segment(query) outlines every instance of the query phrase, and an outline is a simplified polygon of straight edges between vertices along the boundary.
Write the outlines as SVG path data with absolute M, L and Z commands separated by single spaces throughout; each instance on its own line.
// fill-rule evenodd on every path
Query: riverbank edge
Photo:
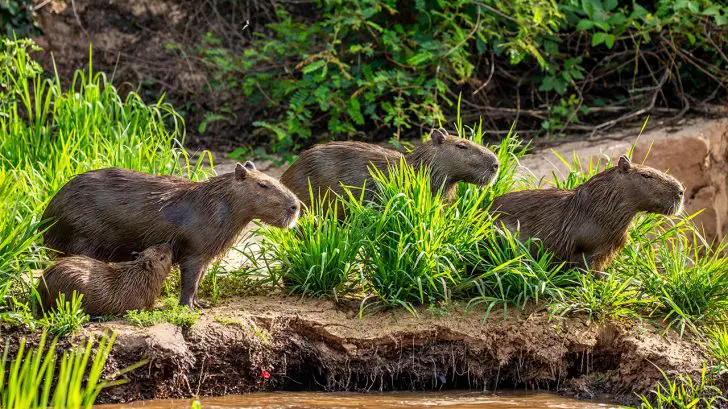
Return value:
M 261 391 L 296 390 L 353 391 L 430 390 L 468 389 L 493 391 L 503 389 L 547 390 L 582 399 L 606 399 L 622 404 L 635 404 L 639 393 L 648 393 L 663 377 L 660 368 L 669 375 L 688 374 L 699 376 L 705 358 L 695 342 L 661 330 L 646 322 L 591 322 L 581 317 L 553 317 L 534 306 L 522 311 L 511 308 L 492 312 L 486 320 L 482 310 L 465 311 L 458 307 L 442 311 L 419 309 L 417 317 L 403 310 L 379 311 L 359 318 L 357 308 L 328 301 L 276 296 L 228 299 L 207 310 L 192 327 L 182 328 L 166 323 L 147 327 L 135 327 L 123 321 L 92 323 L 64 343 L 69 346 L 89 336 L 100 336 L 106 331 L 115 331 L 117 339 L 105 369 L 106 375 L 112 375 L 142 360 L 148 361 L 145 365 L 123 376 L 128 383 L 103 391 L 97 403 L 121 403 L 139 400 L 215 396 Z

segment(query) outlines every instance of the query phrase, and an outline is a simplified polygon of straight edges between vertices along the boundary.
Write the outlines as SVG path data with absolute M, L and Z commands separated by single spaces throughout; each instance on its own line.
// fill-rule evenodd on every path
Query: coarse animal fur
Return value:
M 109 264 L 84 256 L 72 256 L 60 259 L 45 271 L 40 281 L 39 288 L 43 310 L 48 311 L 56 306 L 56 301 L 59 294 L 64 294 L 66 300 L 70 301 L 74 291 L 83 295 L 82 302 L 83 309 L 92 316 L 107 315 L 118 315 L 133 309 L 148 309 L 152 307 L 156 299 L 160 296 L 164 280 L 169 273 L 172 265 L 172 254 L 171 247 L 165 244 L 148 248 L 137 255 L 136 260 Z
M 391 166 L 397 166 L 403 158 L 416 169 L 425 166 L 429 168 L 431 176 L 431 187 L 434 195 L 439 189 L 443 189 L 443 197 L 450 199 L 453 195 L 458 181 L 462 181 L 486 186 L 497 176 L 499 165 L 498 157 L 485 147 L 467 140 L 449 135 L 444 129 L 434 129 L 431 133 L 431 143 L 421 144 L 406 154 L 372 144 L 357 142 L 333 142 L 316 146 L 302 153 L 281 177 L 281 182 L 288 187 L 305 203 L 311 203 L 311 191 L 316 199 L 326 195 L 331 200 L 331 192 L 340 195 L 344 194 L 343 186 L 359 188 L 366 185 L 364 200 L 371 200 L 374 195 L 374 184 L 370 175 L 371 165 L 385 173 Z
M 114 168 L 95 170 L 79 175 L 69 182 L 51 199 L 42 218 L 52 224 L 44 234 L 45 246 L 68 255 L 83 255 L 105 261 L 127 261 L 135 249 L 166 243 L 172 246 L 174 263 L 180 265 L 182 286 L 180 303 L 184 305 L 200 306 L 196 293 L 206 265 L 231 246 L 251 220 L 258 219 L 266 223 L 283 228 L 292 227 L 296 222 L 301 208 L 295 195 L 278 181 L 257 170 L 252 162 L 237 165 L 234 172 L 217 176 L 200 183 L 177 177 L 158 176 Z
M 520 231 L 520 239 L 539 238 L 546 249 L 550 251 L 560 260 L 601 271 L 613 256 L 624 246 L 627 236 L 627 230 L 634 216 L 639 212 L 646 212 L 670 215 L 680 212 L 682 208 L 684 189 L 680 182 L 673 177 L 650 167 L 630 163 L 626 156 L 621 156 L 617 166 L 603 171 L 573 190 L 560 189 L 528 190 L 509 193 L 495 199 L 492 207 L 501 222 L 511 231 Z

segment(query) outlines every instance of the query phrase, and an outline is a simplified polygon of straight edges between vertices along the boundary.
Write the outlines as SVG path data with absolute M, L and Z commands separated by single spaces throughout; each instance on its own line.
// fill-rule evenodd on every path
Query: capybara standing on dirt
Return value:
M 109 264 L 84 256 L 73 256 L 62 258 L 44 272 L 38 287 L 44 312 L 54 308 L 59 294 L 64 294 L 66 300 L 70 301 L 74 290 L 83 295 L 82 304 L 84 311 L 93 316 L 122 314 L 129 310 L 151 308 L 161 293 L 163 282 L 169 273 L 172 265 L 172 254 L 171 247 L 165 244 L 149 248 L 138 254 L 135 260 Z
M 398 165 L 403 157 L 416 169 L 426 165 L 430 169 L 433 194 L 442 188 L 444 198 L 451 199 L 458 181 L 483 185 L 489 184 L 498 174 L 499 162 L 498 157 L 485 147 L 467 140 L 449 135 L 444 129 L 434 129 L 431 133 L 431 142 L 417 146 L 412 152 L 405 154 L 376 145 L 357 142 L 333 142 L 315 146 L 301 154 L 297 161 L 292 164 L 281 177 L 281 182 L 288 187 L 305 203 L 311 203 L 309 182 L 315 197 L 320 197 L 330 190 L 340 195 L 344 193 L 342 185 L 357 187 L 366 186 L 365 199 L 372 200 L 374 191 L 369 169 L 372 165 L 382 171 L 387 171 L 388 167 Z
M 509 193 L 499 197 L 494 202 L 492 208 L 508 229 L 514 231 L 520 229 L 520 237 L 524 239 L 533 237 L 540 239 L 546 249 L 552 252 L 559 260 L 584 266 L 584 261 L 591 270 L 602 270 L 614 254 L 624 246 L 627 236 L 627 230 L 634 216 L 639 212 L 647 212 L 670 215 L 681 212 L 684 190 L 680 182 L 671 176 L 652 168 L 631 163 L 627 156 L 621 156 L 617 166 L 601 172 L 573 190 L 559 189 L 528 190 Z
M 272 225 L 285 228 L 295 225 L 300 210 L 298 198 L 277 180 L 257 170 L 251 161 L 237 165 L 234 172 L 217 176 L 200 183 L 177 177 L 152 175 L 114 168 L 95 170 L 79 175 L 69 182 L 53 197 L 45 211 L 43 219 L 53 223 L 44 234 L 45 245 L 68 255 L 83 255 L 105 261 L 127 261 L 135 249 L 166 243 L 172 246 L 173 262 L 180 265 L 182 286 L 180 304 L 199 307 L 196 293 L 205 268 L 209 262 L 231 246 L 249 222 L 255 218 Z

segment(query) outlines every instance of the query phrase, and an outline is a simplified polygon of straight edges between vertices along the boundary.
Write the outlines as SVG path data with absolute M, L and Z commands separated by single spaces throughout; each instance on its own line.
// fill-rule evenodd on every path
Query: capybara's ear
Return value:
M 236 179 L 243 180 L 247 177 L 248 173 L 248 168 L 237 162 L 235 170 L 235 175 Z
M 622 155 L 619 159 L 618 166 L 621 171 L 625 172 L 629 171 L 631 167 L 631 163 L 629 159 L 626 155 Z
M 250 170 L 256 170 L 256 168 L 255 164 L 251 161 L 246 161 L 244 165 L 244 167 Z
M 448 134 L 446 130 L 442 128 L 438 128 L 440 129 L 433 129 L 430 133 L 431 140 L 433 145 L 437 146 L 442 144 L 445 140 L 446 139 Z
M 139 257 L 140 253 L 136 251 L 132 251 L 131 254 L 134 259 L 137 259 Z

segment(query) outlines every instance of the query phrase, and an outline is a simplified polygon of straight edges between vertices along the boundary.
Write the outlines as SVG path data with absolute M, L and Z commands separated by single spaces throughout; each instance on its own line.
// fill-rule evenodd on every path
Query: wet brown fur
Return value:
M 309 181 L 315 198 L 322 197 L 330 190 L 339 195 L 345 194 L 342 185 L 353 187 L 360 187 L 366 185 L 365 200 L 372 200 L 374 193 L 374 186 L 368 167 L 373 166 L 382 171 L 387 171 L 389 167 L 398 165 L 403 158 L 416 169 L 425 166 L 430 167 L 433 195 L 442 187 L 445 199 L 451 199 L 458 181 L 485 185 L 489 183 L 497 176 L 499 163 L 497 157 L 485 147 L 467 140 L 449 135 L 442 129 L 436 129 L 431 132 L 432 142 L 419 145 L 411 152 L 406 154 L 376 145 L 358 142 L 333 142 L 316 146 L 302 153 L 281 177 L 281 182 L 288 187 L 305 203 L 311 203 Z
M 650 167 L 632 164 L 623 155 L 617 166 L 601 172 L 573 190 L 559 189 L 528 190 L 509 193 L 497 198 L 492 207 L 506 227 L 513 231 L 520 229 L 521 240 L 533 237 L 541 240 L 545 248 L 553 252 L 559 260 L 584 266 L 584 262 L 593 270 L 602 270 L 613 256 L 624 246 L 627 236 L 627 230 L 634 216 L 640 211 L 670 215 L 681 211 L 684 188 L 675 178 Z
M 151 308 L 161 293 L 164 280 L 170 272 L 172 261 L 171 248 L 166 244 L 145 249 L 134 261 L 107 264 L 85 256 L 73 256 L 60 259 L 45 271 L 39 285 L 43 310 L 48 311 L 56 306 L 56 300 L 61 292 L 69 302 L 74 291 L 83 295 L 82 302 L 83 309 L 92 316 L 122 314 L 129 310 Z
M 44 234 L 45 246 L 68 255 L 83 255 L 104 261 L 123 261 L 131 259 L 133 250 L 169 242 L 173 250 L 173 262 L 180 265 L 182 284 L 181 304 L 197 305 L 196 292 L 207 264 L 231 246 L 251 220 L 255 218 L 279 227 L 289 227 L 296 222 L 300 208 L 296 196 L 278 181 L 256 170 L 250 161 L 244 165 L 238 164 L 234 172 L 217 176 L 200 183 L 177 177 L 151 175 L 123 169 L 111 168 L 96 170 L 79 175 L 64 186 L 53 198 L 45 210 L 43 219 L 53 223 Z

